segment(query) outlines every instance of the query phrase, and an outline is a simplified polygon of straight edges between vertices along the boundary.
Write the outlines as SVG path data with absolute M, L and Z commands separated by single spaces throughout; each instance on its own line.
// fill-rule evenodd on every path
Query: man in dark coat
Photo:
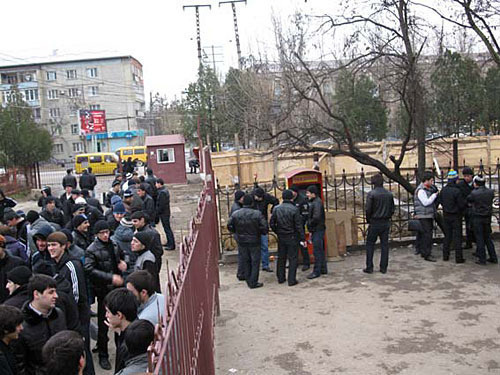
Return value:
M 23 328 L 15 345 L 15 351 L 19 374 L 34 375 L 45 374 L 44 362 L 42 356 L 42 348 L 49 338 L 58 332 L 67 329 L 64 314 L 56 305 L 58 297 L 56 290 L 56 281 L 50 277 L 45 275 L 35 275 L 31 279 L 28 285 L 29 303 L 25 304 L 22 310 L 24 319 Z
M 48 222 L 58 225 L 58 229 L 64 227 L 65 224 L 64 219 L 64 214 L 60 209 L 56 207 L 56 201 L 54 197 L 50 196 L 45 199 L 45 205 L 43 209 L 40 213 L 40 216 L 44 218 Z
M 97 209 L 102 215 L 104 212 L 100 203 L 98 199 L 90 196 L 89 191 L 88 189 L 82 189 L 81 192 L 83 197 L 86 201 L 88 205 L 93 207 Z
M 156 184 L 157 178 L 154 174 L 152 169 L 148 167 L 146 171 L 147 175 L 144 182 L 148 183 L 149 184 L 151 188 L 151 192 L 150 194 L 154 201 L 156 202 L 157 196 L 157 189 Z
M 121 181 L 119 180 L 113 180 L 111 189 L 107 192 L 105 200 L 105 206 L 109 208 L 112 208 L 113 202 L 112 204 L 111 200 L 113 196 L 117 196 L 121 198 Z
M 66 169 L 67 175 L 64 176 L 62 182 L 62 186 L 65 190 L 67 186 L 71 186 L 73 188 L 71 189 L 76 189 L 77 185 L 77 181 L 76 177 L 72 174 L 72 169 Z
M 158 218 L 161 222 L 166 236 L 167 241 L 166 246 L 166 250 L 175 250 L 175 239 L 171 228 L 170 219 L 171 214 L 170 207 L 170 195 L 168 190 L 164 183 L 163 179 L 160 178 L 156 180 L 157 195 L 156 212 Z
M 72 225 L 74 229 L 73 228 L 72 235 L 74 244 L 85 251 L 89 247 L 92 242 L 91 235 L 90 237 L 89 230 L 90 224 L 88 219 L 85 214 L 81 214 L 75 216 L 72 221 Z
M 244 269 L 244 277 L 247 283 L 248 287 L 252 289 L 262 287 L 263 283 L 258 282 L 260 260 L 261 254 L 260 247 L 262 235 L 267 235 L 268 231 L 268 224 L 261 212 L 253 208 L 253 197 L 249 195 L 245 195 L 243 199 L 243 208 L 233 213 L 228 222 L 228 230 L 235 235 L 235 239 L 238 244 L 238 251 L 240 252 Z
M 97 346 L 99 357 L 99 363 L 102 368 L 106 370 L 111 370 L 111 365 L 109 361 L 108 346 L 108 328 L 105 322 L 105 310 L 104 299 L 108 292 L 117 287 L 123 286 L 124 282 L 122 274 L 127 268 L 123 255 L 113 243 L 110 239 L 110 234 L 109 225 L 104 221 L 98 221 L 95 226 L 94 231 L 96 235 L 94 242 L 87 248 L 84 268 L 90 280 L 92 289 L 97 298 L 98 310 L 98 333 Z
M 471 168 L 466 166 L 462 171 L 463 179 L 458 182 L 457 185 L 462 193 L 463 201 L 464 199 L 467 203 L 465 208 L 463 218 L 465 219 L 466 233 L 466 243 L 464 249 L 472 249 L 472 242 L 474 242 L 474 234 L 472 226 L 472 212 L 471 205 L 467 201 L 467 198 L 474 188 L 473 185 L 473 172 Z
M 466 205 L 466 202 L 460 189 L 456 182 L 458 178 L 458 173 L 452 169 L 448 174 L 448 183 L 443 188 L 439 194 L 438 199 L 438 203 L 442 205 L 443 210 L 444 224 L 443 259 L 445 261 L 449 261 L 450 251 L 452 240 L 455 247 L 455 257 L 456 263 L 465 263 L 462 252 L 462 214 Z
M 13 344 L 18 340 L 22 328 L 23 316 L 21 310 L 12 306 L 0 305 L 0 373 L 3 375 L 14 375 L 18 374 L 16 360 L 12 348 Z
M 29 222 L 19 215 L 11 208 L 7 208 L 4 212 L 4 220 L 8 226 L 15 230 L 15 237 L 25 245 L 28 246 L 28 228 Z
M 293 202 L 297 208 L 298 208 L 302 218 L 302 222 L 304 231 L 305 231 L 305 226 L 307 222 L 309 214 L 309 205 L 307 199 L 300 193 L 300 189 L 297 185 L 293 185 L 289 188 L 292 192 L 294 197 Z M 310 267 L 310 260 L 309 253 L 306 242 L 305 246 L 299 245 L 302 257 L 302 271 L 307 271 Z
M 71 220 L 72 216 L 74 202 L 73 193 L 73 189 L 71 185 L 67 185 L 65 188 L 65 192 L 59 197 L 59 201 L 60 201 L 62 207 L 62 211 L 64 215 L 64 222 L 65 224 L 69 222 Z
M 25 265 L 24 261 L 20 258 L 12 256 L 8 254 L 5 247 L 6 245 L 5 237 L 0 235 L 0 303 L 2 303 L 6 300 L 9 295 L 9 291 L 6 287 L 8 281 L 7 276 L 8 272 L 18 266 Z
M 307 224 L 307 228 L 311 234 L 313 246 L 313 252 L 315 260 L 313 272 L 307 276 L 310 279 L 316 278 L 323 274 L 327 274 L 327 267 L 324 242 L 325 228 L 326 230 L 325 221 L 325 212 L 322 200 L 318 195 L 319 193 L 317 187 L 312 185 L 307 188 L 307 196 L 309 200 L 309 216 Z
M 371 181 L 374 188 L 368 193 L 366 203 L 366 219 L 369 225 L 366 243 L 366 267 L 363 271 L 366 273 L 373 273 L 373 258 L 375 245 L 377 238 L 380 238 L 381 247 L 380 272 L 384 274 L 387 272 L 389 257 L 389 249 L 388 242 L 391 224 L 391 218 L 395 210 L 393 195 L 390 191 L 386 190 L 383 186 L 383 177 L 379 172 L 372 177 Z
M 238 190 L 237 190 L 234 195 L 234 201 L 231 207 L 229 216 L 243 207 L 243 199 L 245 195 L 244 191 Z M 244 275 L 244 270 L 243 266 L 242 259 L 240 252 L 238 250 L 238 261 L 237 276 L 238 280 L 243 281 L 245 280 Z
M 299 210 L 292 201 L 293 197 L 292 191 L 287 189 L 282 192 L 283 203 L 273 208 L 270 225 L 273 230 L 278 236 L 278 250 L 277 277 L 280 284 L 286 282 L 285 269 L 287 258 L 289 263 L 288 274 L 288 285 L 292 286 L 297 284 L 296 275 L 298 256 L 299 243 L 305 244 L 305 235 L 302 223 L 302 218 Z
M 5 219 L 4 218 L 4 212 L 6 208 L 12 208 L 16 206 L 17 202 L 13 199 L 6 196 L 5 195 L 2 189 L 0 189 L 0 221 L 6 223 Z
M 149 249 L 154 255 L 156 260 L 156 264 L 158 268 L 158 272 L 160 271 L 162 263 L 163 248 L 161 244 L 161 239 L 160 235 L 156 229 L 149 225 L 145 213 L 142 211 L 138 211 L 130 216 L 136 232 L 146 232 L 150 233 L 151 239 Z
M 279 200 L 270 194 L 265 192 L 261 187 L 256 187 L 252 193 L 254 200 L 253 204 L 255 209 L 261 212 L 267 224 L 268 221 L 268 216 L 269 206 L 271 206 L 271 211 L 275 206 L 279 204 Z M 262 270 L 268 272 L 273 272 L 269 265 L 268 237 L 267 233 L 261 236 L 261 254 Z
M 147 213 L 149 224 L 150 222 L 153 226 L 154 225 L 156 216 L 155 203 L 152 197 L 147 193 L 147 189 L 148 187 L 147 183 L 141 183 L 138 188 L 137 191 L 138 196 L 142 199 L 143 203 L 143 212 Z
M 10 294 L 3 304 L 16 307 L 21 309 L 29 298 L 27 289 L 29 280 L 32 275 L 31 269 L 23 265 L 14 268 L 7 273 L 7 288 Z
M 80 179 L 79 183 L 80 189 L 87 189 L 92 192 L 92 197 L 94 194 L 94 187 L 95 187 L 97 183 L 96 178 L 91 172 L 91 168 L 87 168 L 89 169 L 85 169 L 80 177 Z
M 45 186 L 41 191 L 42 195 L 39 199 L 38 202 L 38 206 L 44 208 L 45 208 L 47 201 L 49 198 L 53 198 L 55 203 L 56 207 L 60 209 L 62 207 L 61 204 L 57 198 L 52 195 L 51 187 L 47 186 Z
M 491 263 L 497 264 L 498 260 L 494 245 L 491 236 L 491 227 L 492 205 L 494 197 L 494 191 L 486 187 L 484 178 L 481 176 L 477 176 L 473 179 L 475 188 L 470 194 L 467 199 L 472 205 L 472 223 L 477 246 L 476 252 L 478 257 L 477 265 L 485 265 L 487 261 Z M 487 248 L 489 257 L 486 259 L 485 246 Z

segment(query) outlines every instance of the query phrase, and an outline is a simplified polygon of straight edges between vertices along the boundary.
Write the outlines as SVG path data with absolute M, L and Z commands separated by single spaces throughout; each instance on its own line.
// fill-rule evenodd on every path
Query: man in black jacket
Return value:
M 92 192 L 92 196 L 94 196 L 94 188 L 97 183 L 96 178 L 91 172 L 91 168 L 87 168 L 89 169 L 85 169 L 80 177 L 80 179 L 79 183 L 80 189 L 87 189 Z
M 136 232 L 146 232 L 150 234 L 151 241 L 149 250 L 154 254 L 156 260 L 156 264 L 158 268 L 158 272 L 160 271 L 162 263 L 163 248 L 161 244 L 161 239 L 160 235 L 157 230 L 149 225 L 147 220 L 146 215 L 143 211 L 138 211 L 131 215 L 131 219 Z
M 243 199 L 245 195 L 244 191 L 239 190 L 235 192 L 234 197 L 234 201 L 231 207 L 229 216 L 243 207 Z M 238 259 L 237 278 L 238 280 L 243 281 L 245 280 L 242 260 L 240 252 L 238 250 L 238 256 L 237 254 Z
M 366 219 L 369 224 L 366 241 L 366 268 L 362 270 L 366 273 L 373 273 L 373 258 L 375 245 L 377 238 L 380 238 L 381 247 L 380 272 L 385 274 L 387 272 L 389 257 L 389 253 L 388 242 L 391 223 L 391 218 L 395 209 L 393 195 L 390 191 L 386 190 L 383 186 L 383 177 L 379 172 L 372 177 L 371 182 L 374 187 L 367 195 L 366 205 L 365 207 Z
M 297 208 L 298 208 L 302 218 L 302 224 L 305 233 L 305 226 L 307 222 L 309 214 L 309 205 L 306 198 L 300 194 L 300 188 L 296 185 L 292 185 L 290 189 L 294 195 L 293 202 Z M 302 271 L 307 271 L 310 267 L 310 261 L 309 252 L 307 246 L 307 242 L 305 245 L 299 244 L 300 249 L 302 257 Z
M 2 189 L 0 189 L 0 222 L 2 222 L 7 223 L 4 219 L 4 212 L 6 208 L 12 208 L 16 206 L 17 202 L 13 199 L 6 196 L 5 195 Z
M 458 182 L 457 184 L 463 196 L 463 200 L 467 202 L 464 213 L 463 218 L 464 216 L 466 227 L 466 243 L 464 247 L 466 249 L 472 249 L 472 242 L 474 242 L 474 234 L 472 226 L 472 212 L 471 205 L 467 201 L 467 198 L 474 188 L 473 185 L 473 173 L 472 168 L 465 166 L 462 171 L 463 179 Z
M 147 214 L 148 218 L 148 222 L 154 225 L 156 216 L 155 203 L 153 199 L 147 192 L 147 183 L 141 183 L 138 188 L 137 191 L 137 195 L 142 199 L 143 203 L 143 211 Z
M 22 309 L 25 303 L 29 298 L 27 289 L 29 281 L 32 275 L 31 270 L 27 267 L 23 265 L 14 268 L 7 273 L 7 288 L 10 294 L 8 298 L 4 302 L 5 305 L 13 306 Z
M 467 199 L 472 205 L 472 223 L 477 246 L 477 250 L 476 251 L 478 258 L 477 264 L 485 265 L 487 261 L 495 264 L 499 263 L 493 242 L 491 238 L 491 227 L 492 205 L 494 194 L 493 190 L 486 188 L 484 178 L 481 176 L 476 176 L 473 181 L 475 189 L 470 194 Z M 487 248 L 489 257 L 486 260 L 485 245 Z
M 62 232 L 54 232 L 48 236 L 47 240 L 49 252 L 56 265 L 56 280 L 63 279 L 70 283 L 72 292 L 72 296 L 78 307 L 78 313 L 81 331 L 82 335 L 85 339 L 87 358 L 86 374 L 94 373 L 94 369 L 90 349 L 90 334 L 89 330 L 90 318 L 90 311 L 88 303 L 87 289 L 84 272 L 80 260 L 72 259 L 67 252 L 68 244 L 67 236 Z
M 16 360 L 12 348 L 13 344 L 18 340 L 19 334 L 22 330 L 23 316 L 21 310 L 15 307 L 0 305 L 0 373 L 3 375 L 14 375 L 18 374 Z
M 67 175 L 63 177 L 62 184 L 62 185 L 64 189 L 68 186 L 70 186 L 73 188 L 71 189 L 76 189 L 77 185 L 77 181 L 76 177 L 72 174 L 72 169 L 66 169 Z
M 288 285 L 292 286 L 298 283 L 296 279 L 297 262 L 299 243 L 300 241 L 305 247 L 305 235 L 300 212 L 293 202 L 293 194 L 291 190 L 284 190 L 282 194 L 283 203 L 273 208 L 270 225 L 273 230 L 278 236 L 278 250 L 277 277 L 280 284 L 286 282 L 285 269 L 287 258 L 289 263 L 288 276 Z
M 262 188 L 258 187 L 254 189 L 252 194 L 254 199 L 253 208 L 261 212 L 267 224 L 268 221 L 268 215 L 269 205 L 271 205 L 271 211 L 275 206 L 279 204 L 279 200 L 270 194 L 265 192 Z M 272 272 L 269 263 L 268 238 L 268 234 L 267 234 L 261 236 L 261 254 L 262 270 L 268 272 Z
M 309 216 L 307 224 L 308 229 L 311 234 L 313 246 L 313 252 L 315 260 L 314 268 L 312 273 L 307 276 L 310 280 L 318 277 L 322 274 L 327 274 L 327 267 L 324 242 L 325 230 L 326 229 L 325 222 L 325 212 L 322 200 L 318 195 L 318 190 L 316 186 L 312 185 L 307 188 L 306 194 L 309 201 Z
M 88 219 L 85 214 L 80 214 L 75 216 L 72 220 L 72 224 L 73 228 L 72 235 L 74 244 L 85 251 L 89 247 L 92 241 L 91 237 L 89 233 L 90 224 Z
M 100 203 L 98 199 L 90 196 L 89 190 L 87 189 L 81 189 L 81 192 L 82 196 L 85 200 L 88 205 L 95 208 L 102 214 L 104 213 L 104 212 Z
M 9 291 L 6 289 L 7 281 L 7 273 L 13 269 L 18 266 L 25 265 L 24 261 L 20 258 L 12 256 L 8 254 L 5 248 L 6 244 L 5 237 L 0 234 L 0 303 L 2 303 L 6 300 L 9 295 Z
M 261 212 L 252 208 L 254 199 L 251 195 L 246 195 L 243 199 L 243 208 L 233 213 L 228 222 L 227 226 L 230 232 L 235 234 L 235 239 L 238 244 L 238 251 L 240 252 L 244 269 L 244 276 L 249 288 L 258 288 L 263 286 L 263 283 L 258 282 L 259 272 L 259 268 L 261 253 L 261 236 L 268 234 L 268 224 Z
M 455 257 L 456 263 L 465 263 L 462 252 L 462 213 L 465 207 L 466 202 L 459 187 L 456 182 L 458 178 L 458 173 L 452 169 L 448 174 L 448 182 L 441 191 L 438 196 L 438 203 L 442 204 L 444 220 L 444 235 L 445 235 L 443 243 L 443 260 L 448 262 L 450 254 L 450 246 L 453 240 L 455 247 Z
M 167 241 L 166 246 L 166 250 L 175 250 L 175 239 L 171 228 L 170 221 L 171 212 L 170 209 L 170 195 L 168 190 L 164 184 L 164 180 L 160 178 L 156 180 L 157 197 L 156 208 L 156 213 L 161 221 L 166 237 Z
M 99 355 L 99 363 L 102 368 L 106 370 L 111 370 L 111 365 L 109 361 L 108 346 L 108 328 L 105 322 L 105 312 L 104 299 L 107 293 L 116 287 L 123 286 L 124 281 L 121 275 L 127 268 L 123 255 L 110 239 L 110 234 L 109 225 L 104 221 L 98 221 L 95 226 L 94 230 L 96 235 L 94 242 L 87 248 L 84 268 L 89 277 L 94 294 L 97 298 L 98 310 L 98 334 L 97 347 Z
M 45 199 L 45 205 L 43 209 L 39 215 L 49 222 L 58 225 L 58 229 L 64 227 L 65 224 L 64 219 L 64 214 L 60 209 L 56 207 L 56 198 L 50 196 Z
M 28 285 L 28 293 L 30 298 L 30 302 L 25 304 L 22 310 L 24 318 L 23 329 L 15 346 L 15 351 L 19 374 L 34 375 L 45 374 L 44 362 L 42 356 L 42 348 L 49 338 L 58 332 L 66 329 L 66 323 L 64 314 L 56 305 L 58 297 L 56 290 L 56 281 L 50 277 L 45 275 L 34 275 L 31 279 Z

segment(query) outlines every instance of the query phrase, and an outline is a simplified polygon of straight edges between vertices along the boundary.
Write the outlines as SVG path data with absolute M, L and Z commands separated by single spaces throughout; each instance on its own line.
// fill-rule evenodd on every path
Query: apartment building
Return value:
M 84 152 L 98 152 L 113 151 L 122 146 L 144 144 L 144 130 L 138 128 L 137 118 L 144 116 L 145 104 L 142 64 L 132 56 L 116 56 L 112 57 L 32 63 L 4 66 L 0 66 L 0 103 L 5 106 L 14 92 L 19 92 L 32 110 L 35 121 L 46 127 L 53 137 L 53 158 L 58 161 L 72 161 L 75 155 Z M 106 119 L 106 132 L 91 134 L 84 134 L 81 129 L 80 120 L 80 110 L 104 110 Z

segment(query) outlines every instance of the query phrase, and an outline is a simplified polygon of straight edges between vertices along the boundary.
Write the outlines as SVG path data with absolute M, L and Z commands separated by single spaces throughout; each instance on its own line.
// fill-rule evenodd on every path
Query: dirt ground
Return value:
M 388 273 L 384 275 L 378 272 L 368 275 L 363 273 L 364 252 L 353 253 L 343 261 L 329 264 L 329 274 L 314 280 L 306 280 L 307 272 L 298 271 L 299 284 L 293 287 L 277 283 L 275 274 L 261 273 L 260 279 L 264 284 L 263 288 L 251 290 L 236 278 L 236 265 L 225 265 L 220 267 L 221 283 L 220 296 L 221 312 L 216 325 L 216 366 L 218 375 L 234 374 L 238 375 L 387 374 L 500 374 L 500 318 L 499 314 L 500 272 L 499 265 L 477 266 L 468 249 L 466 254 L 467 263 L 458 265 L 452 262 L 429 263 L 414 255 L 412 248 L 392 249 Z M 439 247 L 434 247 L 433 253 L 439 255 Z

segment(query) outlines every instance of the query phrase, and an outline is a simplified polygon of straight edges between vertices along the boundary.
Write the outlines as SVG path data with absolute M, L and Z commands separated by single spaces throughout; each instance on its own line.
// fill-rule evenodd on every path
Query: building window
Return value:
M 54 89 L 50 90 L 48 90 L 48 99 L 52 100 L 57 99 L 58 99 L 58 90 Z
M 34 101 L 39 99 L 38 89 L 30 89 L 24 91 L 24 97 L 26 101 Z
M 57 153 L 61 153 L 65 152 L 63 150 L 63 144 L 55 144 L 54 143 L 53 148 L 54 153 L 59 154 Z
M 97 72 L 97 68 L 89 68 L 88 67 L 87 72 L 88 77 L 94 78 L 98 76 Z
M 57 79 L 57 73 L 54 71 L 48 71 L 46 72 L 47 78 L 48 81 L 53 81 Z
M 67 70 L 66 73 L 67 79 L 71 80 L 72 79 L 76 79 L 77 77 L 77 71 L 75 70 Z
M 77 124 L 72 124 L 71 127 L 71 134 L 74 135 L 78 135 L 79 133 L 79 125 Z
M 88 107 L 90 107 L 90 110 L 99 110 L 101 109 L 100 104 L 92 104 Z
M 9 91 L 2 91 L 3 103 L 9 103 L 11 100 L 13 96 L 13 92 Z
M 61 126 L 55 125 L 56 126 L 51 126 L 51 134 L 54 135 L 61 135 L 62 131 L 61 130 Z
M 77 143 L 72 143 L 73 151 L 74 152 L 81 152 L 83 150 L 82 143 L 80 142 L 75 142 Z
M 93 86 L 89 87 L 89 96 L 97 96 L 98 94 L 98 86 Z
M 74 117 L 79 115 L 79 110 L 74 110 L 70 111 L 70 116 Z
M 10 74 L 6 76 L 7 85 L 8 84 L 16 84 L 18 83 L 18 79 L 17 74 Z
M 58 108 L 50 108 L 49 111 L 49 116 L 53 118 L 60 117 L 60 109 Z
M 33 117 L 36 119 L 40 119 L 41 117 L 41 108 L 34 108 L 33 111 Z
M 68 96 L 71 97 L 76 97 L 80 96 L 80 90 L 77 88 L 69 88 L 68 91 Z
M 160 163 L 174 163 L 175 161 L 175 157 L 174 148 L 167 148 L 163 149 L 157 149 L 157 162 Z
M 29 82 L 36 81 L 36 72 L 26 72 L 28 73 L 23 73 L 21 76 L 21 82 Z

